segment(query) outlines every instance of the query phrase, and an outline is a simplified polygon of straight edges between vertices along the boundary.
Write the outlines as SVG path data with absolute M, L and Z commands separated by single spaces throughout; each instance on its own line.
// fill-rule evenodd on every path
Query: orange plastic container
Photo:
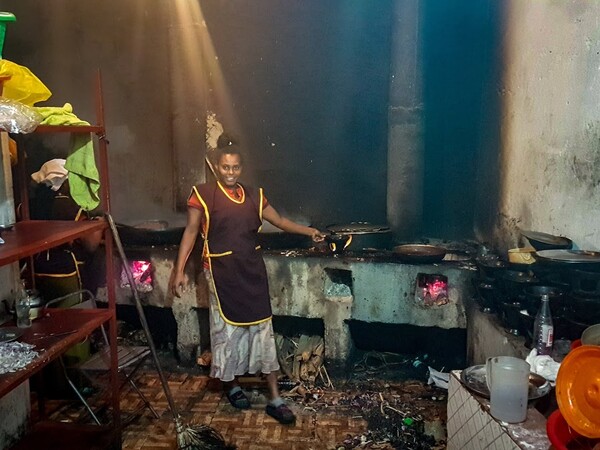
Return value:
M 582 345 L 571 350 L 561 363 L 556 380 L 556 397 L 560 412 L 567 424 L 578 434 L 587 438 L 600 439 L 600 346 Z

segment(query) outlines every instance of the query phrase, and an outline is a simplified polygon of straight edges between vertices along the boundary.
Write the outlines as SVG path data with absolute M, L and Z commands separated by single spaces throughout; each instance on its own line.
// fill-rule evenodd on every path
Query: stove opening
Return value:
M 153 290 L 152 265 L 150 261 L 142 260 L 133 260 L 129 261 L 130 267 L 136 287 L 139 292 L 150 292 Z M 120 281 L 120 288 L 129 288 L 130 284 L 124 267 L 122 267 Z
M 436 274 L 428 274 L 420 273 L 417 275 L 416 292 L 416 298 L 420 301 L 422 301 L 425 306 L 444 305 L 449 302 L 448 291 L 448 280 L 447 276 Z
M 341 269 L 325 268 L 324 271 L 327 276 L 325 280 L 324 291 L 325 296 L 330 297 L 349 297 L 353 295 L 353 288 L 352 271 Z

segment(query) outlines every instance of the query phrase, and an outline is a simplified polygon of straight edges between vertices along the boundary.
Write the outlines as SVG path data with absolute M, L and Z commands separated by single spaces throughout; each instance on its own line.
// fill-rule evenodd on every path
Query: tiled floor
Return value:
M 220 432 L 227 443 L 234 445 L 240 450 L 310 450 L 348 448 L 356 448 L 348 444 L 348 439 L 358 439 L 367 432 L 368 426 L 363 413 L 364 407 L 342 399 L 355 394 L 332 390 L 319 391 L 312 406 L 305 399 L 288 399 L 288 404 L 297 416 L 296 424 L 291 426 L 281 425 L 265 413 L 266 399 L 266 384 L 258 378 L 250 377 L 242 380 L 242 386 L 249 395 L 252 405 L 251 409 L 244 411 L 237 410 L 231 406 L 222 392 L 220 383 L 195 370 L 190 373 L 179 370 L 167 372 L 168 384 L 184 424 L 205 424 Z M 143 368 L 137 378 L 137 383 L 161 417 L 156 420 L 146 408 L 126 425 L 123 434 L 123 449 L 148 450 L 177 449 L 175 427 L 168 403 L 155 369 L 150 365 Z M 77 401 L 68 402 L 55 400 L 48 402 L 47 409 L 53 419 L 81 421 L 89 421 L 89 417 Z M 121 406 L 124 416 L 129 412 L 134 411 L 142 404 L 137 394 L 130 390 L 123 395 Z M 412 382 L 418 389 L 421 401 L 432 402 L 431 397 L 423 399 L 422 394 L 429 388 L 420 382 Z M 383 409 L 384 395 L 374 394 L 376 410 Z M 437 401 L 438 416 L 443 415 L 446 403 Z M 425 413 L 432 413 L 426 405 L 420 408 Z M 393 448 L 378 444 L 375 448 Z M 100 402 L 96 402 L 95 409 L 101 406 Z

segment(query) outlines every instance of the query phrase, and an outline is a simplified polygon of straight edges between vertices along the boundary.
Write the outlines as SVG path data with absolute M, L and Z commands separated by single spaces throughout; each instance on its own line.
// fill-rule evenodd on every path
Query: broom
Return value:
M 171 411 L 172 413 L 177 435 L 177 442 L 179 450 L 233 450 L 237 447 L 226 444 L 221 434 L 216 430 L 206 425 L 185 425 L 177 411 L 171 392 L 166 379 L 159 362 L 156 350 L 136 287 L 134 278 L 124 251 L 117 228 L 111 214 L 106 215 L 116 245 L 128 280 L 134 297 L 136 308 L 150 348 L 159 377 Z

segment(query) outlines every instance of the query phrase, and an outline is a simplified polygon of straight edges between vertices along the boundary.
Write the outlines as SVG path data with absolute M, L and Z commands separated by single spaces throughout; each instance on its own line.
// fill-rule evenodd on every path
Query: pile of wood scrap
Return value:
M 278 357 L 282 372 L 291 380 L 313 386 L 319 376 L 325 385 L 331 386 L 331 381 L 324 366 L 324 339 L 320 336 L 314 336 L 302 335 L 297 338 L 291 338 L 276 334 L 275 338 L 278 351 Z

